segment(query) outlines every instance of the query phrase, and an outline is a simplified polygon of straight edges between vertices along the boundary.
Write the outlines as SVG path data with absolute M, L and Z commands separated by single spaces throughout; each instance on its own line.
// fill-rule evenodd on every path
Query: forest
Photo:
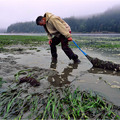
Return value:
M 103 13 L 96 15 L 94 15 L 90 17 L 82 18 L 78 18 L 74 17 L 64 18 L 64 19 L 70 26 L 72 30 L 72 32 L 87 33 L 120 33 L 120 6 L 116 6 L 118 7 L 114 7 L 110 9 L 109 9 Z M 12 24 L 7 28 L 7 32 L 10 33 L 41 33 L 45 32 L 43 27 L 37 26 L 35 22 L 36 21 L 31 21 L 29 22 L 21 22 L 13 24 Z

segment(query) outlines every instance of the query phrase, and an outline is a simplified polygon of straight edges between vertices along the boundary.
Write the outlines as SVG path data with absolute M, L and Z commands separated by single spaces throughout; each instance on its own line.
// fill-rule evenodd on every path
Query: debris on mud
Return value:
M 120 64 L 116 64 L 112 62 L 108 61 L 104 61 L 97 58 L 93 58 L 88 55 L 86 55 L 86 56 L 91 63 L 92 63 L 93 67 L 105 69 L 115 71 L 120 71 Z
M 90 73 L 96 74 L 100 74 L 109 75 L 120 76 L 120 72 L 118 72 L 110 70 L 104 70 L 101 68 L 93 67 L 87 71 Z
M 35 78 L 26 76 L 27 77 L 24 77 L 20 78 L 19 84 L 20 83 L 26 82 L 29 83 L 33 86 L 36 87 L 34 86 L 39 86 L 40 84 Z

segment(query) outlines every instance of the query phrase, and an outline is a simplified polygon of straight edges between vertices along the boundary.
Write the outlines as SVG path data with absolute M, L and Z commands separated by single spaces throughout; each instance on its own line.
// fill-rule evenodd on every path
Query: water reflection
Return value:
M 71 74 L 73 70 L 73 69 L 77 69 L 78 68 L 78 64 L 71 63 L 70 62 L 66 68 L 65 67 L 61 74 L 59 74 L 59 73 L 53 76 L 49 76 L 48 79 L 48 80 L 51 84 L 52 85 L 56 87 L 61 87 L 66 84 L 70 84 L 71 83 L 68 79 L 69 76 L 71 76 L 70 72 Z M 55 62 L 52 61 L 50 67 L 51 68 L 56 69 L 57 67 L 57 61 Z

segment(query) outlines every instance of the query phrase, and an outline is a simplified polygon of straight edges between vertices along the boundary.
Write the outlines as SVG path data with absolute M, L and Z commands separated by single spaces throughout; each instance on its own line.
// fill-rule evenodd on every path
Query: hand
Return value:
M 68 41 L 72 41 L 72 37 L 70 37 L 69 36 Z
M 49 45 L 53 44 L 52 43 L 52 39 L 49 40 Z

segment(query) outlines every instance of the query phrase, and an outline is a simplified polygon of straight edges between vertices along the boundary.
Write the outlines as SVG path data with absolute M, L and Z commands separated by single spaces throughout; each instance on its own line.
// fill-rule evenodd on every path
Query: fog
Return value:
M 40 15 L 44 15 L 45 12 L 50 12 L 62 18 L 74 16 L 76 17 L 87 16 L 101 13 L 112 7 L 120 4 L 120 0 L 0 0 L 0 28 L 6 28 L 11 24 L 18 22 L 35 21 L 36 17 Z

